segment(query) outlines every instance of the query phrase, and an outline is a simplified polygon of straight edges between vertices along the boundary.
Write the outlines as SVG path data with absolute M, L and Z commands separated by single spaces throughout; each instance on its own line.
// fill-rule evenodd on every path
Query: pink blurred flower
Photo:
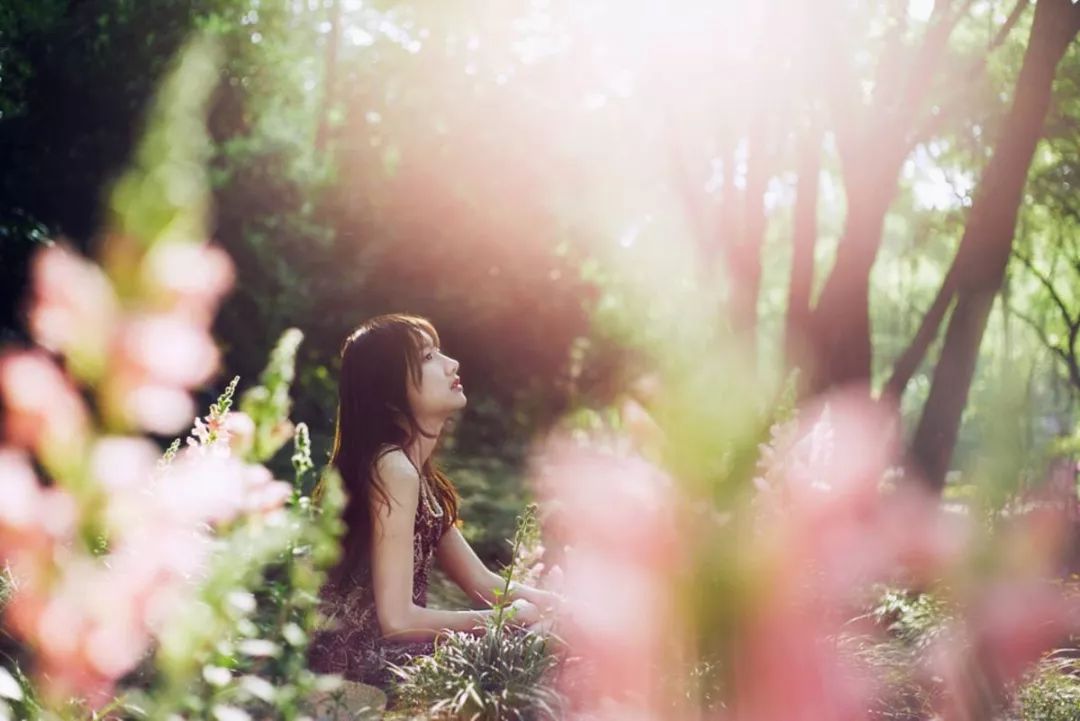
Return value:
M 149 649 L 151 639 L 140 601 L 154 589 L 160 578 L 154 574 L 133 573 L 121 566 L 106 565 L 100 559 L 65 556 L 57 574 L 49 582 L 23 583 L 13 596 L 6 610 L 10 627 L 34 648 L 38 675 L 50 696 L 59 700 L 72 695 L 85 699 L 93 706 L 108 701 L 115 681 L 134 667 Z
M 102 402 L 107 415 L 115 425 L 133 427 L 160 435 L 168 435 L 181 432 L 191 424 L 196 414 L 195 404 L 190 395 L 182 388 L 148 382 L 135 376 L 112 376 L 101 389 Z
M 211 322 L 219 300 L 232 286 L 234 279 L 233 265 L 227 254 L 219 248 L 206 244 L 186 242 L 163 242 L 155 245 L 143 261 L 143 279 L 153 293 L 164 297 L 166 305 L 190 322 L 206 328 Z
M 898 420 L 894 410 L 855 391 L 839 391 L 800 411 L 798 421 L 777 436 L 770 451 L 759 498 L 759 539 L 762 549 L 775 557 L 782 567 L 774 570 L 778 578 L 791 578 L 796 588 L 812 588 L 835 605 L 858 601 L 858 591 L 873 583 L 902 577 L 930 578 L 961 557 L 971 536 L 965 518 L 943 513 L 938 498 L 910 479 L 904 479 L 896 489 L 884 482 L 899 453 Z
M 35 651 L 37 676 L 50 697 L 80 696 L 93 706 L 107 700 L 117 680 L 136 666 L 179 605 L 189 599 L 212 549 L 209 524 L 227 523 L 242 515 L 267 513 L 281 507 L 291 494 L 291 485 L 274 480 L 268 469 L 227 457 L 182 454 L 164 474 L 156 472 L 159 451 L 153 444 L 139 437 L 103 437 L 95 443 L 88 458 L 91 477 L 104 492 L 105 516 L 111 530 L 109 554 L 100 558 L 78 553 L 72 547 L 75 512 L 65 515 L 55 501 L 67 495 L 40 486 L 24 451 L 0 448 L 0 492 L 12 501 L 0 508 L 0 547 L 19 582 L 5 612 L 8 626 Z
M 218 417 L 213 410 L 205 419 L 199 418 L 195 419 L 191 435 L 187 438 L 187 446 L 201 453 L 209 453 L 222 456 L 233 455 L 241 459 L 247 455 L 254 443 L 256 428 L 254 422 L 248 415 L 241 412 L 229 411 Z
M 280 508 L 292 494 L 292 485 L 274 479 L 270 471 L 260 465 L 249 464 L 226 454 L 205 454 L 200 447 L 183 449 L 168 467 L 161 469 L 157 464 L 159 453 L 154 445 L 139 438 L 110 437 L 98 442 L 91 456 L 93 476 L 107 493 L 105 517 L 120 544 L 142 543 L 168 554 L 161 544 L 172 544 L 180 555 L 167 564 L 189 574 L 196 569 L 205 550 L 194 536 L 209 530 L 211 525 L 227 523 L 240 516 L 265 514 Z M 182 555 L 189 551 L 193 557 L 189 563 Z
M 1075 598 L 1064 593 L 1061 585 L 1045 579 L 1020 580 L 1008 579 L 981 589 L 979 598 L 971 617 L 976 637 L 979 654 L 998 682 L 1008 684 L 1015 682 L 1045 653 L 1077 631 L 1080 620 L 1080 605 Z
M 878 684 L 871 673 L 836 644 L 873 583 L 897 577 L 927 579 L 945 570 L 965 553 L 970 529 L 940 511 L 937 501 L 910 483 L 891 490 L 885 480 L 896 459 L 898 425 L 895 412 L 856 393 L 838 393 L 802 410 L 797 421 L 777 435 L 764 469 L 754 531 L 738 551 L 738 566 L 746 570 L 746 598 L 735 610 L 739 618 L 713 621 L 736 624 L 737 633 L 731 641 L 732 679 L 725 718 L 753 721 L 843 721 L 869 718 Z M 563 440 L 548 445 L 539 465 L 538 481 L 557 537 L 570 546 L 564 561 L 568 624 L 559 630 L 592 673 L 568 687 L 577 709 L 592 718 L 625 717 L 672 718 L 670 688 L 661 688 L 663 674 L 694 654 L 694 647 L 675 612 L 686 554 L 717 553 L 697 539 L 702 534 L 736 542 L 727 515 L 699 511 L 665 475 L 633 453 L 612 453 Z M 703 569 L 709 567 L 708 558 L 697 558 Z
M 10 567 L 16 586 L 4 610 L 6 624 L 35 650 L 38 670 L 47 687 L 46 691 L 60 698 L 75 693 L 93 704 L 107 699 L 114 678 L 131 669 L 147 645 L 145 640 L 125 626 L 134 618 L 123 605 L 126 579 L 100 565 L 90 572 L 92 561 L 72 554 L 70 548 L 79 510 L 70 496 L 59 489 L 41 487 L 24 452 L 0 448 L 0 492 L 6 500 L 0 512 L 0 559 Z M 94 633 L 88 644 L 84 635 Z
M 219 353 L 214 341 L 205 328 L 177 313 L 162 313 L 133 317 L 122 323 L 117 333 L 110 372 L 101 388 L 100 396 L 108 418 L 117 426 L 132 427 L 163 435 L 179 432 L 191 424 L 195 416 L 195 405 L 186 390 L 206 382 L 218 369 Z
M 193 388 L 205 382 L 216 372 L 219 358 L 217 347 L 206 329 L 177 314 L 157 314 L 135 317 L 125 322 L 120 331 L 116 349 L 115 372 L 121 375 L 136 378 L 144 384 Z
M 256 427 L 254 421 L 248 414 L 237 411 L 229 411 L 226 416 L 224 422 L 224 429 L 232 454 L 239 458 L 244 458 L 249 454 L 254 444 L 256 432 Z
M 65 374 L 43 353 L 36 351 L 7 351 L 0 354 L 0 391 L 5 409 L 3 433 L 7 442 L 33 450 L 46 462 L 76 462 L 88 438 L 88 414 L 82 400 L 74 390 Z
M 77 519 L 77 509 L 73 500 L 66 492 L 55 488 L 45 488 L 40 485 L 25 451 L 0 446 L 0 496 L 5 500 L 0 506 L 0 563 L 9 567 L 19 584 L 36 582 L 47 574 L 56 547 L 67 542 L 74 531 Z
M 734 656 L 735 683 L 732 692 L 732 718 L 750 721 L 851 721 L 870 718 L 871 701 L 877 685 L 865 668 L 861 668 L 840 653 L 835 640 L 841 624 L 831 609 L 807 603 L 801 596 L 786 589 L 767 593 L 766 597 L 756 599 L 738 628 L 737 649 Z
M 587 673 L 570 673 L 564 686 L 581 718 L 665 718 L 666 706 L 662 679 L 658 673 L 680 636 L 672 598 L 673 574 L 679 566 L 679 546 L 674 528 L 672 488 L 669 478 L 638 456 L 601 450 L 559 438 L 549 443 L 537 461 L 535 481 L 549 508 L 548 524 L 569 547 L 560 573 L 566 613 L 558 628 L 574 655 L 583 659 Z
M 153 491 L 155 498 L 172 517 L 186 523 L 226 523 L 241 515 L 266 513 L 280 508 L 292 494 L 291 484 L 275 480 L 269 470 L 259 465 L 247 464 L 235 458 L 196 454 L 186 451 L 177 458 L 169 472 L 156 481 Z
M 106 436 L 97 440 L 91 450 L 90 463 L 90 471 L 95 481 L 108 492 L 113 492 L 123 489 L 137 489 L 149 483 L 160 455 L 158 447 L 146 438 L 131 436 Z
M 34 301 L 29 314 L 30 329 L 36 341 L 49 350 L 64 354 L 78 374 L 88 380 L 96 380 L 104 370 L 112 329 L 118 314 L 118 303 L 112 285 L 98 266 L 65 246 L 54 245 L 37 252 L 32 265 Z
M 850 622 L 873 584 L 888 581 L 927 581 L 947 571 L 965 552 L 971 534 L 964 519 L 943 513 L 938 500 L 908 478 L 894 489 L 885 481 L 898 456 L 898 418 L 890 407 L 870 401 L 863 392 L 838 391 L 799 411 L 796 422 L 774 434 L 773 446 L 764 452 L 765 466 L 759 487 L 757 528 L 748 563 L 758 577 L 754 602 L 749 608 L 738 643 L 737 681 L 734 691 L 736 717 L 761 721 L 800 719 L 868 719 L 878 680 L 840 651 L 835 642 L 842 632 L 857 630 Z
M 981 569 L 978 575 L 957 574 L 955 591 L 961 612 L 951 629 L 937 644 L 931 657 L 931 671 L 944 680 L 946 689 L 941 708 L 943 719 L 958 721 L 986 715 L 1002 703 L 1008 690 L 1045 655 L 1080 631 L 1080 595 L 1059 579 L 1062 562 L 1069 549 L 1068 523 L 1071 511 L 1067 504 L 1053 502 L 1052 498 L 1027 504 L 998 520 L 994 535 L 984 540 L 986 547 L 994 550 L 993 563 Z M 981 684 L 971 684 L 972 677 L 983 679 Z
M 0 526 L 12 529 L 22 529 L 32 527 L 38 520 L 38 503 L 41 489 L 28 457 L 24 452 L 10 448 L 0 447 L 0 495 L 5 501 L 0 506 Z

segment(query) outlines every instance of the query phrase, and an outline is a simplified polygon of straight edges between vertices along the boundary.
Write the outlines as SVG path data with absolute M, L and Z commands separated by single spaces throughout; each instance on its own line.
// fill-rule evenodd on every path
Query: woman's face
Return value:
M 418 418 L 428 418 L 448 415 L 465 407 L 467 401 L 458 374 L 459 363 L 441 352 L 429 334 L 420 330 L 422 340 L 420 385 L 416 386 L 411 380 L 407 383 L 407 397 L 414 416 Z

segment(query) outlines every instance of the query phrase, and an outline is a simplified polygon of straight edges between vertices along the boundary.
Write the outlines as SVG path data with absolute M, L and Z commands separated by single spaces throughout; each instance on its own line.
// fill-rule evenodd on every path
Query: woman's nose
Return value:
M 450 375 L 456 374 L 458 369 L 460 365 L 458 361 L 452 358 L 448 357 L 449 363 L 449 369 Z

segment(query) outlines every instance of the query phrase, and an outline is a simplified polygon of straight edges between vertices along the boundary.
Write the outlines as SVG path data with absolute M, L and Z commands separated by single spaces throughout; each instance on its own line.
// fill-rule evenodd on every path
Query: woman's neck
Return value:
M 444 418 L 436 421 L 432 420 L 418 421 L 420 427 L 425 434 L 417 434 L 416 438 L 404 449 L 406 454 L 418 469 L 423 467 L 431 456 L 437 443 L 446 419 Z

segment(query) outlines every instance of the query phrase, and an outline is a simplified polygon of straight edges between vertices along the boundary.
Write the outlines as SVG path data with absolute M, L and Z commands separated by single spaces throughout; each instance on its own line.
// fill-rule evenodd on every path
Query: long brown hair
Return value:
M 370 561 L 370 546 L 374 503 L 389 503 L 389 497 L 374 471 L 379 458 L 393 450 L 405 448 L 419 436 L 433 437 L 420 427 L 408 403 L 407 384 L 419 385 L 422 377 L 423 332 L 428 334 L 438 347 L 440 341 L 435 328 L 425 318 L 401 314 L 387 314 L 368 320 L 346 338 L 342 347 L 338 408 L 334 443 L 330 463 L 340 474 L 348 499 L 343 513 L 346 526 L 342 557 L 331 577 L 340 579 L 367 566 Z M 457 519 L 458 496 L 451 482 L 428 458 L 419 471 L 429 482 L 448 525 Z

